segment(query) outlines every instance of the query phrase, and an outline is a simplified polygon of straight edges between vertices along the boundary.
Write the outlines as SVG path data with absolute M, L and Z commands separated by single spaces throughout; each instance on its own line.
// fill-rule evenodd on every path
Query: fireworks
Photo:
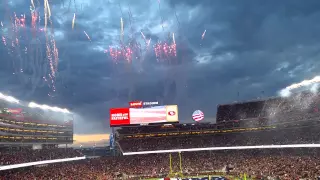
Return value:
M 142 61 L 144 59 L 140 59 L 148 52 L 151 41 L 151 39 L 145 39 L 145 45 L 144 50 L 139 43 L 133 41 L 129 43 L 130 44 L 126 46 L 114 47 L 109 47 L 109 49 L 104 51 L 109 54 L 113 61 L 113 62 L 117 64 L 122 61 L 126 61 L 127 63 L 131 63 L 134 59 Z M 177 53 L 175 40 L 173 39 L 171 44 L 170 44 L 166 42 L 159 42 L 154 45 L 154 51 L 157 61 L 160 62 L 167 60 L 171 60 L 175 57 L 177 57 Z M 174 39 L 174 35 L 173 33 L 173 37 Z M 142 34 L 144 37 L 143 33 Z
M 122 8 L 119 2 L 119 9 L 121 14 L 120 23 L 120 36 L 118 45 L 114 45 L 105 51 L 111 58 L 115 64 L 117 64 L 122 61 L 129 63 L 132 63 L 134 60 L 138 62 L 142 62 L 147 58 L 144 58 L 148 55 L 154 56 L 150 53 L 153 53 L 156 58 L 157 62 L 169 62 L 177 58 L 177 46 L 174 33 L 172 33 L 172 37 L 169 32 L 169 38 L 164 41 L 159 41 L 153 45 L 153 51 L 149 51 L 152 42 L 151 38 L 147 38 L 144 33 L 140 30 L 141 37 L 144 43 L 144 46 L 141 46 L 133 36 L 133 26 L 132 22 L 133 16 L 130 7 L 128 11 L 129 17 L 129 25 L 131 32 L 131 36 L 129 44 L 125 42 L 124 33 L 124 24 Z M 164 32 L 164 25 L 162 16 L 160 16 L 161 20 L 161 26 Z M 160 14 L 162 9 L 160 8 L 161 2 L 158 0 L 158 9 Z
M 159 42 L 154 46 L 154 50 L 158 63 L 159 61 L 172 60 L 172 58 L 177 57 L 176 43 L 174 33 L 172 33 L 172 39 L 170 44 L 167 42 Z
M 108 51 L 110 56 L 111 56 L 112 59 L 116 64 L 123 60 L 124 60 L 129 63 L 133 62 L 132 61 L 132 56 L 133 52 L 131 48 L 130 47 L 126 47 L 116 48 L 109 47 L 109 51 Z
M 10 23 L 5 24 L 1 22 L 2 37 L 1 38 L 2 42 L 7 49 L 8 54 L 12 57 L 12 62 L 14 70 L 13 74 L 17 75 L 22 83 L 31 83 L 32 87 L 32 93 L 36 88 L 47 84 L 54 93 L 55 89 L 55 80 L 59 59 L 59 52 L 54 37 L 54 32 L 51 19 L 51 12 L 49 2 L 48 0 L 44 0 L 44 28 L 39 28 L 40 24 L 40 13 L 38 12 L 33 0 L 31 0 L 30 12 L 31 14 L 31 20 L 27 21 L 25 14 L 18 15 L 13 12 L 13 16 L 9 18 Z M 42 46 L 43 42 L 43 32 L 45 36 L 45 47 Z M 29 31 L 26 22 L 31 22 L 30 27 Z M 49 26 L 51 31 L 46 31 Z M 44 47 L 45 49 L 45 53 L 43 53 Z
M 138 43 L 134 40 L 133 40 L 127 45 L 121 45 L 115 48 L 113 47 L 109 47 L 109 49 L 105 51 L 105 52 L 109 54 L 112 59 L 114 63 L 118 64 L 119 62 L 124 61 L 128 63 L 132 63 L 133 60 L 138 60 L 140 63 L 143 59 L 143 58 L 147 53 L 149 49 L 151 41 L 151 39 L 147 39 L 143 33 L 141 32 L 142 37 L 145 43 L 144 49 L 139 43 Z M 172 36 L 172 40 L 168 40 L 168 42 L 159 42 L 154 45 L 154 51 L 153 51 L 158 62 L 170 61 L 177 57 L 177 51 L 176 49 L 177 47 L 174 34 L 173 32 Z
M 154 51 L 158 62 L 159 61 L 165 60 L 169 60 L 173 57 L 175 57 L 177 56 L 176 49 L 176 44 L 169 44 L 165 42 L 164 43 L 160 42 L 154 46 Z

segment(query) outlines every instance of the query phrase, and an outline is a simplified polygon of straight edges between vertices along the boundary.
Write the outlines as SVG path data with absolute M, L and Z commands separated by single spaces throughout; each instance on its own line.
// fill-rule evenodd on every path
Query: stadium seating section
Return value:
M 313 178 L 320 174 L 320 151 L 317 149 L 307 149 L 302 149 L 246 150 L 210 152 L 190 152 L 182 153 L 182 165 L 183 173 L 187 176 L 199 175 L 202 171 L 204 175 L 213 174 L 218 174 L 227 167 L 231 168 L 229 175 L 240 177 L 242 174 L 246 173 L 248 177 L 273 177 L 276 179 L 284 179 Z M 143 155 L 112 157 L 104 157 L 76 162 L 52 164 L 44 167 L 35 167 L 4 171 L 0 172 L 0 179 L 8 180 L 35 179 L 39 180 L 54 179 L 82 180 L 99 179 L 107 180 L 118 179 L 121 177 L 132 177 L 129 179 L 135 179 L 157 177 L 161 176 L 164 177 L 169 173 L 169 154 L 153 154 L 151 155 Z M 178 154 L 172 154 L 172 168 L 174 172 L 179 172 L 179 158 Z
M 8 165 L 26 163 L 30 162 L 47 160 L 56 159 L 69 158 L 74 157 L 78 157 L 82 156 L 81 153 L 73 149 L 68 148 L 50 149 L 33 150 L 29 148 L 23 148 L 18 150 L 8 149 L 4 149 L 0 151 L 0 165 Z

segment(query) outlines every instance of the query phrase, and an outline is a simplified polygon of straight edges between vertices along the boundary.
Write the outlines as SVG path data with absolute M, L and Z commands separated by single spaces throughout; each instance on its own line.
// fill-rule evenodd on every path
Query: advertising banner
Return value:
M 5 108 L 1 110 L 0 115 L 2 117 L 11 117 L 17 120 L 24 120 L 24 118 L 23 109 L 21 108 Z
M 134 108 L 142 108 L 143 106 L 143 102 L 141 101 L 131 101 L 133 102 L 129 102 L 129 107 Z
M 132 108 L 141 108 L 145 107 L 158 106 L 159 104 L 159 102 L 150 102 L 136 101 L 132 101 L 130 102 L 129 103 L 129 107 Z
M 12 114 L 21 114 L 23 110 L 22 108 L 8 108 L 7 111 L 8 112 Z
M 126 125 L 130 124 L 130 119 L 129 108 L 112 108 L 114 109 L 110 109 L 110 126 L 119 125 Z

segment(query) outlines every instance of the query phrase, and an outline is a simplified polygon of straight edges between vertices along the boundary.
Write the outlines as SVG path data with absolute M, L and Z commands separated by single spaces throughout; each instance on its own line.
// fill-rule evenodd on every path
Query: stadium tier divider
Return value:
M 226 150 L 232 150 L 251 149 L 271 149 L 290 148 L 320 148 L 320 144 L 288 144 L 286 145 L 268 145 L 248 146 L 239 146 L 221 147 L 217 147 L 197 148 L 181 149 L 161 150 L 148 151 L 130 152 L 123 152 L 123 155 L 130 155 L 149 154 L 168 153 L 185 152 L 204 151 Z
M 38 161 L 26 163 L 10 165 L 0 166 L 0 171 L 12 169 L 26 167 L 31 166 L 42 165 L 55 163 L 66 162 L 70 161 L 83 160 L 87 158 L 84 156 L 82 157 L 67 158 L 61 159 L 48 160 L 42 161 Z

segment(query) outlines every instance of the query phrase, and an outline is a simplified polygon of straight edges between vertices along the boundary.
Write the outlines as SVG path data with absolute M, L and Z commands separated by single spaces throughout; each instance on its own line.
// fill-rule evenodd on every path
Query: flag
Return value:
M 197 110 L 193 112 L 192 116 L 193 120 L 197 121 L 196 122 L 200 121 L 204 119 L 204 113 L 202 111 L 198 110 Z
M 114 141 L 114 137 L 113 133 L 111 133 L 109 138 L 110 148 L 110 149 L 114 149 L 115 146 Z

